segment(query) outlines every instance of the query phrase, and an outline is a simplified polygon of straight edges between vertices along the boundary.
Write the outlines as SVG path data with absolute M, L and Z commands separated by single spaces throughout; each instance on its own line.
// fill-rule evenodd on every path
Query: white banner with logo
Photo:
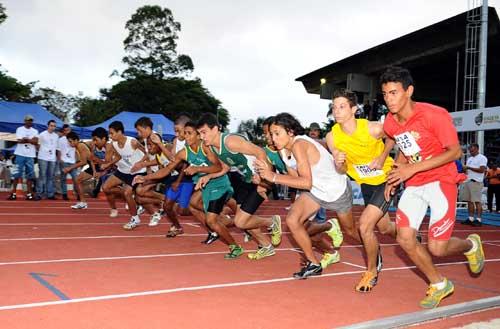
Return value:
M 500 129 L 500 106 L 498 107 L 494 107 L 486 108 L 478 110 L 474 110 L 455 112 L 451 112 L 450 115 L 452 116 L 454 124 L 458 132 L 473 131 L 489 130 L 496 129 Z

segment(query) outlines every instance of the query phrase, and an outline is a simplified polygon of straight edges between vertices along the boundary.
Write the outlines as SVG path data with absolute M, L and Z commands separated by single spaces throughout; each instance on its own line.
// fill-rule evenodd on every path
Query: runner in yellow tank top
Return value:
M 380 232 L 395 237 L 396 233 L 395 223 L 391 222 L 387 212 L 390 202 L 385 201 L 384 194 L 387 171 L 392 169 L 393 159 L 387 156 L 394 145 L 394 140 L 388 140 L 385 146 L 382 139 L 384 135 L 383 125 L 378 122 L 370 122 L 364 119 L 356 119 L 355 114 L 357 107 L 356 95 L 348 90 L 338 90 L 333 97 L 333 114 L 337 123 L 333 127 L 326 137 L 328 146 L 334 156 L 338 172 L 345 172 L 361 186 L 364 201 L 366 206 L 359 219 L 360 233 L 367 256 L 367 270 L 363 275 L 361 280 L 355 288 L 358 292 L 369 292 L 377 284 L 378 274 L 382 267 L 382 259 L 379 244 L 374 230 L 375 224 Z

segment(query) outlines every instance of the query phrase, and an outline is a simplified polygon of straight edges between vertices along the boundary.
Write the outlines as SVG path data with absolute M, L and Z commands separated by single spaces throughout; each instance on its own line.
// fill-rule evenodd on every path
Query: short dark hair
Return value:
M 107 130 L 101 127 L 99 127 L 93 130 L 91 135 L 92 137 L 96 137 L 101 139 L 105 138 L 104 139 L 108 140 L 108 134 Z
M 62 128 L 61 129 L 63 130 L 67 128 L 70 128 L 70 125 L 68 124 L 63 124 Z
M 358 101 L 357 99 L 357 95 L 353 92 L 348 89 L 342 88 L 334 91 L 332 98 L 332 101 L 337 98 L 342 97 L 347 99 L 351 108 L 355 106 L 357 106 Z
M 66 138 L 69 140 L 69 139 L 74 140 L 75 140 L 79 141 L 80 139 L 79 135 L 76 132 L 72 131 L 71 132 L 67 134 Z
M 414 85 L 413 79 L 409 70 L 405 68 L 396 66 L 389 66 L 385 71 L 380 77 L 380 85 L 382 85 L 391 82 L 400 82 L 403 86 L 403 90 L 407 90 L 410 85 Z
M 479 145 L 476 143 L 472 143 L 471 142 L 470 147 L 474 147 L 479 149 Z
M 122 122 L 120 121 L 113 121 L 109 126 L 110 130 L 111 128 L 114 129 L 116 131 L 122 131 L 120 132 L 124 133 L 124 127 Z
M 187 114 L 183 113 L 181 113 L 176 119 L 174 124 L 177 125 L 184 125 L 188 122 L 192 120 L 191 119 Z
M 214 114 L 210 113 L 206 113 L 201 116 L 196 125 L 197 130 L 198 129 L 205 125 L 206 125 L 210 128 L 216 127 L 214 126 L 220 127 L 219 123 L 216 116 Z
M 134 126 L 135 128 L 139 127 L 146 128 L 148 127 L 152 129 L 153 127 L 153 123 L 151 119 L 148 117 L 144 116 L 142 117 L 141 117 L 135 122 Z
M 52 123 L 56 123 L 56 121 L 52 119 L 47 122 L 47 126 L 48 126 Z
M 273 124 L 281 126 L 288 132 L 292 132 L 295 136 L 302 135 L 304 135 L 305 131 L 305 130 L 297 119 L 292 115 L 288 113 L 284 112 L 276 115 L 272 123 Z
M 275 117 L 276 116 L 271 116 L 267 118 L 263 121 L 262 126 L 267 126 L 265 125 L 269 126 L 271 125 Z
M 197 128 L 197 124 L 193 121 L 189 121 L 185 123 L 184 127 L 190 127 L 194 129 L 195 131 Z

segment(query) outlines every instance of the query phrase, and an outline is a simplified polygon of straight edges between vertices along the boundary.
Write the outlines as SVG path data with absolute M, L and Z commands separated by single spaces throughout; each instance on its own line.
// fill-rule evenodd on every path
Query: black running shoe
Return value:
M 307 277 L 321 275 L 322 273 L 322 268 L 320 264 L 316 265 L 312 264 L 309 260 L 306 265 L 298 272 L 294 273 L 293 276 L 296 279 L 307 279 Z
M 213 232 L 209 232 L 205 241 L 201 242 L 208 245 L 216 241 L 219 237 L 217 233 Z
M 13 193 L 6 199 L 9 200 L 16 200 L 17 198 L 15 193 Z
M 383 260 L 381 252 L 380 246 L 379 246 L 377 254 L 376 269 L 378 274 L 382 269 L 383 267 Z
M 472 225 L 473 222 L 467 219 L 460 222 L 462 225 Z

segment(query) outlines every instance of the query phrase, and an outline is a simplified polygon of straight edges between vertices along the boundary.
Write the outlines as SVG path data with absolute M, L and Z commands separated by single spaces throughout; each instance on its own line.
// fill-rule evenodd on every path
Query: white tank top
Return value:
M 118 147 L 118 142 L 113 141 L 113 146 L 116 151 L 121 157 L 117 164 L 117 169 L 121 172 L 125 174 L 131 174 L 130 170 L 135 163 L 140 161 L 143 158 L 144 154 L 141 150 L 137 149 L 134 150 L 131 142 L 136 139 L 131 137 L 126 136 L 126 141 L 123 148 Z M 132 174 L 141 173 L 146 172 L 146 168 L 143 168 L 138 171 Z
M 183 149 L 184 149 L 186 142 L 187 141 L 183 140 L 182 141 L 177 138 L 175 142 L 176 146 L 175 144 L 175 154 L 176 154 Z
M 318 151 L 320 156 L 318 162 L 311 166 L 312 180 L 312 187 L 310 191 L 314 196 L 323 201 L 328 202 L 336 201 L 346 190 L 347 178 L 346 174 L 339 174 L 336 169 L 333 157 L 321 144 L 309 137 L 304 135 L 300 135 L 295 137 L 294 141 L 302 139 L 314 145 Z M 282 159 L 287 166 L 293 169 L 297 169 L 297 162 L 293 155 L 293 153 L 289 156 L 286 155 L 285 150 L 281 150 Z

